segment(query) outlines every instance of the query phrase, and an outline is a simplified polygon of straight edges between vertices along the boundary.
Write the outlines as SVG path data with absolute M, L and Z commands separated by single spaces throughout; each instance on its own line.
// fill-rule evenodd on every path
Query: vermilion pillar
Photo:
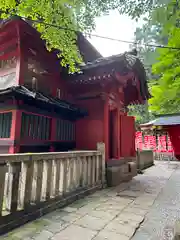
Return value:
M 11 129 L 11 133 L 10 137 L 14 142 L 13 147 L 12 145 L 9 149 L 9 153 L 18 153 L 20 150 L 20 145 L 21 129 L 21 123 L 22 111 L 20 110 L 13 110 L 12 113 L 12 118 Z
M 109 100 L 108 96 L 105 97 L 104 106 L 104 135 L 105 151 L 105 156 L 106 162 L 109 158 L 109 107 L 108 100 Z
M 21 33 L 22 31 L 20 30 L 20 26 L 18 23 L 16 26 L 18 41 L 18 50 L 17 48 L 18 54 L 17 58 L 16 73 L 16 79 L 17 85 L 23 85 L 24 83 L 24 73 L 26 69 L 25 70 L 25 66 L 27 69 L 27 65 L 26 62 L 24 58 L 23 50 L 21 42 Z
M 112 124 L 111 129 L 108 130 L 111 131 L 112 131 L 112 137 L 111 142 L 112 140 L 111 148 L 112 146 L 112 157 L 116 159 L 118 159 L 119 153 L 118 138 L 119 137 L 118 130 L 118 110 L 117 108 L 113 108 L 115 109 L 111 110 L 112 122 L 113 126 Z
M 118 152 L 117 153 L 118 157 L 117 155 L 118 159 L 120 159 L 120 153 L 121 155 L 120 151 L 121 153 L 120 144 L 120 113 L 118 108 L 117 110 L 117 145 L 118 151 L 117 149 Z

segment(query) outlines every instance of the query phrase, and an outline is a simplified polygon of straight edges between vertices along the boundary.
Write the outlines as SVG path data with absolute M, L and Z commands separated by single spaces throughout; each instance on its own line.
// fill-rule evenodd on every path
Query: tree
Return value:
M 131 116 L 135 116 L 135 120 L 137 124 L 147 123 L 148 122 L 154 119 L 155 117 L 152 112 L 150 112 L 148 108 L 148 104 L 143 104 L 145 105 L 132 105 L 128 107 L 129 110 L 128 115 Z
M 137 18 L 157 5 L 158 0 L 72 0 L 8 0 L 1 0 L 0 9 L 0 18 L 6 18 L 14 14 L 23 17 L 29 18 L 35 21 L 34 26 L 41 34 L 42 38 L 46 40 L 48 49 L 56 48 L 62 52 L 58 55 L 61 59 L 61 63 L 64 67 L 68 65 L 71 72 L 76 71 L 76 64 L 80 63 L 82 60 L 77 48 L 76 43 L 77 34 L 76 33 L 77 30 L 90 33 L 95 26 L 95 18 L 100 16 L 103 14 L 108 14 L 109 10 L 118 9 L 121 14 L 127 14 L 133 18 Z M 55 27 L 55 25 L 60 27 Z
M 149 115 L 151 121 L 153 118 L 153 113 L 172 113 L 180 111 L 180 69 L 179 65 L 180 61 L 180 50 L 170 49 L 153 49 L 155 48 L 139 45 L 141 46 L 137 45 L 138 49 L 139 56 L 142 60 L 146 68 L 148 80 L 149 89 L 153 98 L 149 100 L 149 108 L 142 106 L 135 106 L 130 108 L 130 114 L 135 114 L 138 123 L 143 123 Z M 142 44 L 146 44 L 163 45 L 171 47 L 180 48 L 180 44 L 178 40 L 180 36 L 179 21 L 180 14 L 179 9 L 179 5 L 178 1 L 172 0 L 164 3 L 151 10 L 147 18 L 145 19 L 144 24 L 141 28 L 136 29 L 135 35 L 135 39 L 137 43 Z
M 153 22 L 152 19 L 152 15 L 153 11 L 150 11 L 148 15 L 143 20 L 143 24 L 141 27 L 137 27 L 135 32 L 134 35 L 134 40 L 135 44 L 130 47 L 132 48 L 136 48 L 138 53 L 138 57 L 140 58 L 143 63 L 145 68 L 148 81 L 149 82 L 156 77 L 152 74 L 152 65 L 157 62 L 157 58 L 159 55 L 155 48 L 153 47 L 147 46 L 147 44 L 152 45 L 150 44 L 158 45 L 162 44 L 163 40 L 161 34 L 162 29 L 161 25 Z M 149 111 L 148 101 L 145 105 L 139 105 L 129 106 L 129 115 L 135 116 L 136 122 L 138 124 L 140 124 L 148 122 L 154 119 L 154 118 L 153 114 Z
M 168 33 L 168 46 L 170 47 L 179 48 L 179 49 L 162 49 L 158 50 L 159 54 L 158 62 L 153 65 L 153 73 L 159 76 L 158 81 L 151 85 L 150 88 L 152 97 L 149 101 L 151 110 L 158 113 L 171 113 L 180 112 L 180 42 L 179 40 L 180 36 L 180 21 L 179 23 L 180 15 L 180 10 L 179 3 L 174 0 L 172 0 L 170 4 L 165 8 L 161 14 L 165 14 L 166 18 L 162 19 L 157 18 L 158 21 L 164 21 L 163 33 L 167 35 Z

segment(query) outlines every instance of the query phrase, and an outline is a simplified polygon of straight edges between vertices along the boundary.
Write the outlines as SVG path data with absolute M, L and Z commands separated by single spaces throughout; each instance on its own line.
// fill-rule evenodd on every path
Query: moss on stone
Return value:
M 17 229 L 16 229 L 9 233 L 1 237 L 2 240 L 22 240 L 29 237 L 32 237 L 39 232 L 46 226 L 49 225 L 49 222 L 43 219 L 38 219 L 30 223 L 28 223 L 21 227 Z

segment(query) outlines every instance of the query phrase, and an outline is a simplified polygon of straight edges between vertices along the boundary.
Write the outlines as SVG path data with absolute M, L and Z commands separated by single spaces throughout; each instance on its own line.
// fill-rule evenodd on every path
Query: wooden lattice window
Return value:
M 32 77 L 32 90 L 34 90 L 38 91 L 38 82 L 36 78 L 34 77 Z
M 61 99 L 61 89 L 58 88 L 57 91 L 57 95 L 56 93 L 57 97 L 57 98 Z
M 73 122 L 60 119 L 57 120 L 56 131 L 56 140 L 72 142 L 75 141 L 75 123 Z
M 27 71 L 23 74 L 25 75 L 24 82 L 24 86 L 30 89 L 39 91 L 45 94 L 50 95 L 52 86 L 51 85 L 50 80 L 51 82 L 51 76 L 48 72 L 39 61 L 31 58 L 28 58 L 27 61 Z
M 24 113 L 22 113 L 22 117 L 21 132 L 21 137 L 25 139 L 26 138 L 42 140 L 49 140 L 50 138 L 50 127 L 51 119 L 47 117 L 43 116 L 30 114 Z
M 10 138 L 11 127 L 12 119 L 12 113 L 10 112 L 6 112 L 8 113 L 0 113 L 0 138 Z
M 39 61 L 31 58 L 28 58 L 28 63 L 27 61 L 28 67 L 28 71 L 35 72 L 33 73 L 40 74 L 48 74 L 48 72 L 42 65 Z
M 0 71 L 1 69 L 4 70 L 14 68 L 16 67 L 17 60 L 16 57 L 12 57 L 11 59 L 7 59 L 7 60 L 0 59 Z

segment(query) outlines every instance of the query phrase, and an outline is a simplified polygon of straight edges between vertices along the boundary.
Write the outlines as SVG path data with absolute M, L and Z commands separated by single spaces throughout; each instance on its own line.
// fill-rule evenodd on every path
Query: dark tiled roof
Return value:
M 121 54 L 108 57 L 102 57 L 97 59 L 93 61 L 80 66 L 80 73 L 76 73 L 71 75 L 69 80 L 73 83 L 73 82 L 76 83 L 86 81 L 86 83 L 89 78 L 92 82 L 95 78 L 93 77 L 96 76 L 96 77 L 105 75 L 106 76 L 110 75 L 116 72 L 120 73 L 121 75 L 125 75 L 130 72 L 134 72 L 140 82 L 140 93 L 143 100 L 149 99 L 150 97 L 148 90 L 146 74 L 143 64 L 141 62 L 138 57 L 133 54 L 133 52 L 126 52 L 123 54 Z
M 23 86 L 17 86 L 9 88 L 1 90 L 0 91 L 0 97 L 2 100 L 4 96 L 14 96 L 18 98 L 23 100 L 26 99 L 32 101 L 42 104 L 42 108 L 45 108 L 51 110 L 53 109 L 54 110 L 58 113 L 62 113 L 61 112 L 71 115 L 76 118 L 82 117 L 87 115 L 87 112 L 66 101 L 51 97 L 36 91 L 32 91 L 28 89 Z
M 87 62 L 86 64 L 81 66 L 81 70 L 83 71 L 92 69 L 111 64 L 118 62 L 124 62 L 128 68 L 132 68 L 132 67 L 135 62 L 137 57 L 133 55 L 131 55 L 127 53 L 123 54 L 114 55 L 109 57 L 104 57 L 98 58 L 95 60 L 91 62 Z
M 167 116 L 162 116 L 154 120 L 144 124 L 141 124 L 142 127 L 149 126 L 161 126 L 176 125 L 180 125 L 180 115 L 169 115 L 171 116 L 165 115 Z
M 86 79 L 91 78 L 95 76 L 102 76 L 103 74 L 107 75 L 111 74 L 115 71 L 119 72 L 122 75 L 126 75 L 128 72 L 133 71 L 136 75 L 138 78 L 140 82 L 140 93 L 143 100 L 150 98 L 150 93 L 149 95 L 146 79 L 146 74 L 143 65 L 139 59 L 131 52 L 117 55 L 105 58 L 101 57 L 101 56 L 92 46 L 85 38 L 80 32 L 79 35 L 79 43 L 78 41 L 80 51 L 85 60 L 86 64 L 80 66 L 81 73 L 79 73 L 73 74 L 69 77 L 72 82 L 82 81 L 82 79 Z M 2 25 L 10 21 L 16 20 L 21 18 L 17 17 L 13 17 L 4 21 L 2 21 Z M 65 77 L 67 77 L 67 74 L 65 70 Z M 29 22 L 26 24 L 30 24 Z
M 86 63 L 90 61 L 93 61 L 98 58 L 102 57 L 102 56 L 95 48 L 86 38 L 81 32 L 78 32 L 77 37 L 77 45 L 78 47 L 82 57 L 83 57 L 83 61 Z

